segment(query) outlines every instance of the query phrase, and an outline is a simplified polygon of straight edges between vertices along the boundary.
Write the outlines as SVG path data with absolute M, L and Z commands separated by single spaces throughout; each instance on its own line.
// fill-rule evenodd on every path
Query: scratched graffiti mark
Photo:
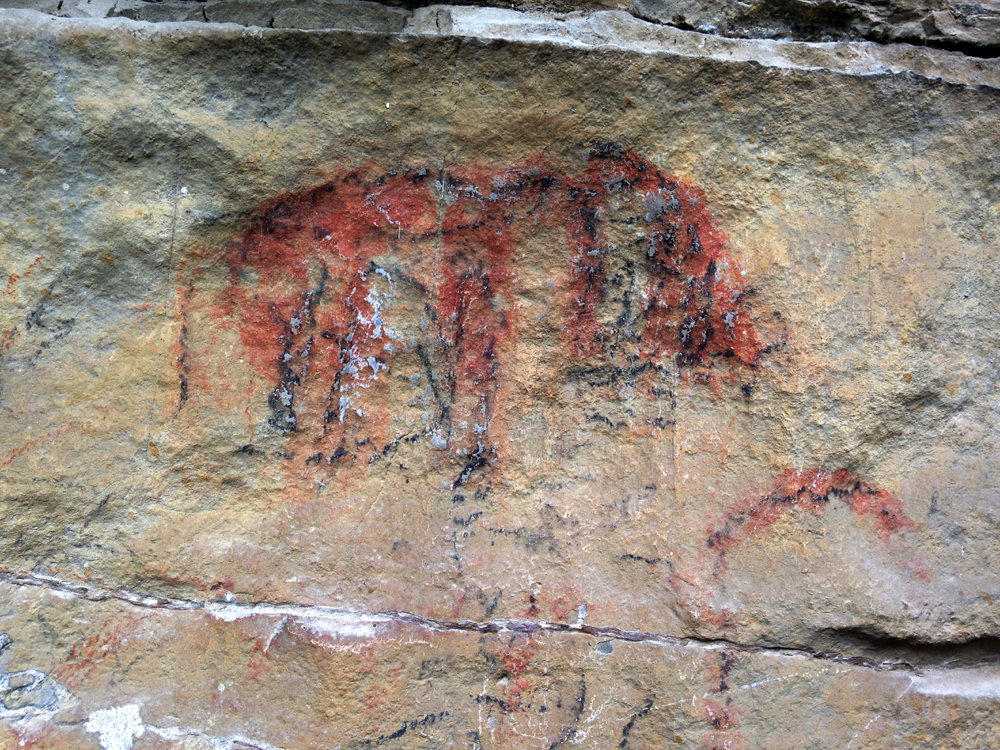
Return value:
M 737 548 L 753 536 L 775 523 L 785 514 L 798 510 L 808 510 L 821 514 L 832 501 L 841 501 L 857 516 L 870 516 L 876 533 L 883 542 L 888 543 L 891 535 L 915 528 L 913 521 L 905 514 L 901 501 L 885 490 L 862 481 L 847 470 L 826 471 L 819 469 L 804 470 L 788 470 L 776 477 L 771 488 L 766 494 L 742 500 L 733 505 L 722 518 L 708 529 L 707 546 L 718 555 L 723 567 L 726 553 Z
M 414 392 L 425 391 L 434 413 L 408 439 L 423 439 L 458 463 L 453 483 L 456 488 L 500 461 L 506 441 L 511 382 L 522 338 L 532 338 L 532 321 L 519 314 L 523 297 L 548 298 L 555 322 L 547 322 L 567 351 L 550 356 L 576 359 L 611 384 L 625 375 L 626 387 L 681 373 L 698 382 L 710 382 L 717 372 L 753 371 L 765 350 L 754 328 L 742 267 L 725 252 L 725 237 L 714 224 L 701 191 L 666 174 L 638 154 L 609 144 L 589 151 L 583 173 L 570 174 L 536 158 L 517 168 L 470 166 L 439 172 L 417 169 L 379 174 L 361 169 L 338 175 L 321 184 L 265 203 L 220 253 L 228 276 L 209 304 L 213 325 L 236 328 L 246 358 L 268 385 L 269 428 L 286 436 L 284 459 L 306 468 L 335 470 L 390 455 L 400 438 L 389 426 L 399 407 L 390 384 L 406 376 Z M 188 346 L 193 276 L 183 278 L 179 300 L 180 337 L 175 347 L 180 409 L 198 386 L 195 358 Z M 545 231 L 560 239 L 562 259 L 545 288 L 527 289 L 535 281 L 524 248 Z M 671 423 L 660 417 L 649 420 L 648 434 Z M 670 392 L 650 387 L 645 392 L 652 401 Z M 606 415 L 589 416 L 616 426 Z

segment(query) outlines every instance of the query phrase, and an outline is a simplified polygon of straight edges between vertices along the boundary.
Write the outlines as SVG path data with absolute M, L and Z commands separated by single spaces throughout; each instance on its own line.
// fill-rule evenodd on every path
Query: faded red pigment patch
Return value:
M 68 425 L 63 427 L 49 432 L 39 437 L 28 440 L 7 452 L 6 455 L 0 463 L 0 468 L 4 468 L 9 466 L 17 459 L 39 446 L 54 441 L 65 434 L 80 428 L 75 425 Z
M 523 710 L 523 694 L 532 690 L 532 685 L 529 676 L 529 669 L 531 661 L 537 653 L 537 646 L 529 640 L 523 647 L 511 647 L 502 656 L 502 663 L 509 680 L 507 693 L 505 710 L 509 713 Z
M 785 514 L 796 509 L 805 509 L 822 513 L 831 501 L 838 500 L 846 504 L 855 515 L 871 517 L 877 534 L 883 542 L 888 543 L 890 535 L 914 528 L 914 522 L 905 515 L 901 501 L 885 490 L 865 483 L 846 470 L 826 471 L 819 469 L 805 470 L 788 470 L 777 476 L 768 494 L 742 500 L 732 506 L 721 520 L 708 529 L 707 546 L 722 557 L 728 552 L 740 546 L 752 536 L 773 524 Z
M 691 625 L 708 625 L 721 629 L 736 626 L 739 613 L 727 607 L 716 609 L 713 600 L 714 590 L 706 586 L 696 571 L 682 572 L 679 564 L 671 567 L 667 579 L 669 587 L 673 591 L 679 605 L 691 615 Z
M 675 356 L 680 365 L 711 367 L 719 357 L 750 366 L 757 364 L 764 350 L 747 308 L 743 268 L 725 252 L 726 238 L 713 221 L 701 191 L 665 174 L 638 153 L 610 145 L 591 150 L 583 177 L 567 180 L 568 194 L 564 220 L 571 251 L 572 275 L 572 322 L 569 326 L 571 350 L 582 356 L 603 352 L 610 333 L 597 321 L 596 310 L 604 299 L 607 268 L 601 227 L 611 199 L 635 193 L 642 195 L 644 215 L 636 224 L 645 234 L 644 262 L 647 276 L 641 313 L 644 323 L 640 350 L 647 359 Z
M 513 284 L 516 278 L 515 253 L 523 235 L 518 225 L 534 216 L 554 183 L 538 166 L 498 171 L 473 168 L 452 171 L 441 178 L 446 204 L 441 229 L 443 254 L 438 266 L 440 281 L 437 288 L 436 312 L 439 340 L 444 346 L 444 353 L 452 399 L 441 421 L 449 443 L 458 442 L 468 457 L 464 470 L 455 481 L 456 486 L 466 483 L 472 470 L 496 459 L 496 443 L 502 443 L 506 427 L 499 405 L 506 399 L 505 382 L 500 378 L 515 344 L 517 306 L 512 298 Z
M 740 710 L 733 705 L 731 697 L 724 702 L 705 698 L 702 708 L 702 717 L 716 729 L 722 731 L 731 730 L 740 726 Z
M 358 446 L 347 439 L 361 431 L 374 442 L 386 443 L 385 400 L 379 373 L 387 369 L 395 344 L 393 334 L 383 321 L 384 296 L 375 281 L 381 277 L 391 286 L 391 275 L 372 260 L 424 234 L 433 233 L 436 223 L 436 203 L 427 185 L 426 172 L 414 171 L 367 180 L 355 173 L 298 194 L 284 197 L 261 209 L 247 228 L 224 249 L 230 280 L 214 304 L 216 319 L 237 319 L 240 340 L 253 365 L 275 385 L 268 398 L 271 427 L 290 436 L 285 453 L 310 466 L 349 460 Z
M 134 646 L 140 637 L 144 621 L 149 620 L 153 615 L 133 616 L 122 615 L 108 621 L 101 630 L 71 645 L 66 661 L 55 670 L 54 675 L 61 682 L 71 689 L 82 688 L 96 675 L 102 674 L 107 671 L 106 662 L 110 660 L 119 666 L 126 665 L 130 658 L 128 651 L 124 647 L 131 642 Z M 132 654 L 131 659 L 137 658 Z
M 737 653 L 724 650 L 719 653 L 719 663 L 710 665 L 709 683 L 713 685 L 712 698 L 707 693 L 701 702 L 700 711 L 702 717 L 711 728 L 701 739 L 701 746 L 709 750 L 746 750 L 749 746 L 743 734 L 738 731 L 741 724 L 740 717 L 742 710 L 735 704 L 730 684 L 731 673 L 737 666 Z

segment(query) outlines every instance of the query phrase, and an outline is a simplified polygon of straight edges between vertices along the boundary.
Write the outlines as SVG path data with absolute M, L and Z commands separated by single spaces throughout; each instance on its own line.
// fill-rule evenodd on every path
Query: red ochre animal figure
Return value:
M 832 501 L 845 503 L 856 516 L 871 516 L 876 533 L 883 543 L 889 543 L 890 535 L 915 528 L 913 521 L 904 513 L 902 503 L 888 492 L 860 480 L 847 470 L 826 471 L 819 469 L 787 470 L 776 477 L 769 492 L 763 495 L 742 500 L 733 505 L 719 521 L 708 529 L 707 546 L 724 560 L 725 555 L 777 521 L 784 515 L 797 509 L 806 509 L 821 514 Z
M 365 167 L 336 174 L 319 185 L 279 197 L 259 207 L 242 230 L 223 248 L 221 259 L 228 274 L 209 305 L 211 317 L 237 330 L 248 360 L 269 385 L 270 425 L 287 436 L 283 463 L 303 469 L 335 471 L 368 450 L 370 460 L 391 450 L 388 382 L 401 352 L 422 364 L 420 391 L 433 394 L 434 420 L 422 427 L 422 438 L 461 457 L 454 486 L 465 484 L 476 470 L 495 463 L 503 449 L 510 369 L 520 337 L 532 333 L 533 320 L 520 319 L 516 297 L 528 269 L 519 268 L 519 246 L 539 231 L 561 239 L 565 259 L 558 276 L 539 296 L 552 298 L 565 349 L 554 355 L 596 367 L 613 365 L 626 328 L 632 368 L 674 373 L 694 382 L 709 382 L 715 373 L 753 376 L 766 350 L 755 328 L 744 269 L 726 250 L 726 237 L 714 223 L 701 190 L 662 171 L 640 154 L 609 144 L 587 151 L 582 171 L 562 170 L 538 158 L 517 167 L 470 166 L 436 171 L 421 168 L 381 173 Z M 914 527 L 896 498 L 846 472 L 811 469 L 784 471 L 767 494 L 739 501 L 708 529 L 707 546 L 721 571 L 727 554 L 795 508 L 821 512 L 832 501 L 845 502 L 856 515 L 871 516 L 880 539 Z M 624 226 L 633 244 L 624 251 L 641 284 L 625 326 L 608 317 L 609 286 L 623 255 L 613 256 L 610 235 Z M 184 405 L 190 365 L 183 355 L 186 328 L 182 328 L 178 366 Z M 194 288 L 189 280 L 184 299 L 190 302 Z
M 563 234 L 567 252 L 556 306 L 570 358 L 605 360 L 617 334 L 600 315 L 609 275 L 608 216 L 631 212 L 626 221 L 638 244 L 628 262 L 641 267 L 642 291 L 633 307 L 631 357 L 674 371 L 699 369 L 708 380 L 713 368 L 753 369 L 764 351 L 750 313 L 743 268 L 725 252 L 725 237 L 713 222 L 700 190 L 666 174 L 637 153 L 609 144 L 587 152 L 583 173 L 569 174 L 535 159 L 517 168 L 470 167 L 434 172 L 420 168 L 371 176 L 371 170 L 357 169 L 264 204 L 222 252 L 229 276 L 213 302 L 214 316 L 235 326 L 251 364 L 274 386 L 268 397 L 272 428 L 287 434 L 294 459 L 334 467 L 351 460 L 368 439 L 375 453 L 390 443 L 385 385 L 399 351 L 415 352 L 423 362 L 438 414 L 425 431 L 436 447 L 448 446 L 465 456 L 463 475 L 496 460 L 508 383 L 504 376 L 524 325 L 512 294 L 519 277 L 516 252 L 523 239 L 543 226 Z M 407 288 L 409 322 L 405 333 L 387 322 L 387 311 L 397 290 Z M 190 364 L 179 357 L 184 394 Z

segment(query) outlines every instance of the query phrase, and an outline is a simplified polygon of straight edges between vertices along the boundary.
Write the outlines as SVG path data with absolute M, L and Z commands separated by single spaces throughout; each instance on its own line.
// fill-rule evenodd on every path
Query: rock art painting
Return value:
M 729 509 L 723 518 L 709 529 L 707 546 L 719 555 L 720 562 L 724 562 L 726 553 L 746 542 L 755 534 L 762 531 L 774 523 L 786 513 L 797 510 L 809 510 L 821 514 L 831 502 L 842 502 L 857 516 L 872 516 L 871 522 L 877 535 L 883 542 L 888 543 L 890 534 L 915 529 L 915 524 L 904 512 L 900 501 L 885 490 L 872 486 L 858 479 L 846 470 L 827 471 L 814 470 L 790 470 L 775 478 L 774 483 L 767 494 L 742 500 Z
M 544 297 L 552 310 L 546 323 L 562 331 L 542 367 L 558 373 L 565 358 L 596 373 L 617 369 L 629 389 L 639 384 L 653 400 L 669 392 L 655 388 L 658 380 L 751 382 L 765 349 L 754 327 L 744 270 L 726 251 L 724 235 L 711 218 L 701 191 L 668 175 L 637 153 L 608 144 L 588 152 L 580 173 L 561 172 L 539 158 L 513 168 L 470 167 L 432 172 L 423 167 L 382 174 L 371 168 L 341 173 L 315 187 L 280 197 L 256 210 L 244 229 L 220 251 L 205 251 L 205 263 L 183 272 L 179 303 L 183 316 L 200 304 L 214 327 L 237 329 L 242 350 L 271 389 L 267 396 L 270 428 L 287 435 L 285 460 L 326 473 L 362 465 L 391 449 L 388 421 L 395 406 L 387 383 L 399 378 L 397 363 L 404 359 L 417 365 L 410 381 L 433 396 L 433 414 L 409 440 L 425 440 L 457 457 L 456 489 L 481 467 L 496 466 L 505 451 L 505 435 L 513 428 L 506 417 L 517 348 L 540 328 L 519 313 L 524 296 Z M 544 231 L 557 241 L 565 261 L 542 288 L 533 288 L 516 258 L 518 245 Z M 177 344 L 178 410 L 185 406 L 192 377 L 185 322 Z M 225 284 L 208 295 L 192 291 L 210 273 L 226 273 Z M 628 247 L 609 250 L 612 230 L 627 237 Z M 611 276 L 622 291 L 612 304 Z
M 662 750 L 959 750 L 1000 747 L 1000 569 L 997 565 L 1000 398 L 997 139 L 1000 61 L 984 58 L 997 13 L 942 2 L 877 2 L 799 3 L 798 19 L 759 29 L 700 1 L 386 2 L 19 0 L 0 8 L 0 554 L 0 750 Z M 897 31 L 872 37 L 873 6 Z
M 408 168 L 387 172 L 368 166 L 333 172 L 318 185 L 279 196 L 252 211 L 232 238 L 219 246 L 196 248 L 181 270 L 177 296 L 180 331 L 174 346 L 177 387 L 175 419 L 197 408 L 248 413 L 248 434 L 230 450 L 281 470 L 284 481 L 268 502 L 289 504 L 310 523 L 319 515 L 343 525 L 366 523 L 385 494 L 391 471 L 407 492 L 430 498 L 447 513 L 458 584 L 467 569 L 489 567 L 497 541 L 529 552 L 542 546 L 557 560 L 560 554 L 552 524 L 563 524 L 544 488 L 560 492 L 572 482 L 541 479 L 565 474 L 561 458 L 533 472 L 534 457 L 513 449 L 526 433 L 524 404 L 541 401 L 547 432 L 588 430 L 628 436 L 637 468 L 629 480 L 651 496 L 665 475 L 649 458 L 674 450 L 678 392 L 703 393 L 714 402 L 746 403 L 767 372 L 772 349 L 755 323 L 775 315 L 756 294 L 727 237 L 709 214 L 706 196 L 695 186 L 671 176 L 636 152 L 607 144 L 586 151 L 577 167 L 558 167 L 539 157 L 513 167 Z M 724 579 L 730 555 L 783 517 L 842 503 L 883 541 L 916 528 L 897 497 L 846 470 L 835 467 L 784 470 L 763 494 L 750 490 L 719 517 L 709 518 L 700 550 L 660 541 L 655 554 L 620 553 L 620 561 L 647 563 L 664 597 L 685 613 L 691 628 L 738 625 L 738 612 L 710 605 Z M 578 580 L 571 576 L 542 600 L 531 592 L 514 611 L 525 619 L 574 617 L 582 600 Z M 217 349 L 223 339 L 248 370 L 247 388 L 219 389 L 229 369 L 218 369 Z M 580 476 L 574 503 L 619 502 L 615 490 Z M 503 596 L 480 589 L 457 594 L 453 618 L 474 598 L 488 616 Z M 511 502 L 541 515 L 543 526 L 530 528 L 508 510 Z M 552 394 L 568 389 L 578 398 L 561 400 Z M 340 543 L 349 550 L 357 534 Z

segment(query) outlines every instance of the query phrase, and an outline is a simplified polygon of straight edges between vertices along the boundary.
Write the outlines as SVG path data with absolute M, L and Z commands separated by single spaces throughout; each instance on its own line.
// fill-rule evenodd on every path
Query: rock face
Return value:
M 821 42 L 859 40 L 907 43 L 967 52 L 976 56 L 995 57 L 1000 53 L 1000 2 L 993 0 L 966 3 L 943 0 L 776 0 L 749 2 L 745 0 L 467 0 L 456 5 L 572 15 L 584 11 L 624 11 L 647 21 L 724 37 L 790 39 Z M 135 0 L 0 0 L 0 8 L 29 8 L 64 17 L 122 17 L 154 22 L 176 21 L 225 22 L 247 26 L 314 29 L 334 28 L 379 31 L 400 31 L 416 9 L 418 18 L 431 3 L 424 0 L 388 0 L 382 3 L 357 0 Z M 435 14 L 444 10 L 435 5 Z
M 999 747 L 997 492 L 1000 188 L 996 177 L 1000 63 L 948 50 L 848 41 L 831 44 L 744 38 L 716 3 L 716 36 L 643 21 L 619 9 L 562 16 L 502 9 L 363 3 L 213 3 L 51 8 L 65 19 L 31 10 L 0 10 L 0 207 L 0 420 L 0 747 L 77 748 L 606 748 Z M 702 27 L 665 6 L 642 1 L 644 18 Z M 896 14 L 888 5 L 832 4 L 866 13 Z M 830 39 L 871 35 L 826 25 Z
M 951 2 L 947 0 L 781 0 L 775 2 L 744 2 L 740 0 L 635 0 L 631 9 L 637 16 L 653 21 L 729 36 L 761 38 L 789 38 L 820 41 L 863 39 L 884 42 L 904 42 L 971 51 L 975 54 L 995 56 L 1000 49 L 1000 4 L 994 0 L 976 3 Z

